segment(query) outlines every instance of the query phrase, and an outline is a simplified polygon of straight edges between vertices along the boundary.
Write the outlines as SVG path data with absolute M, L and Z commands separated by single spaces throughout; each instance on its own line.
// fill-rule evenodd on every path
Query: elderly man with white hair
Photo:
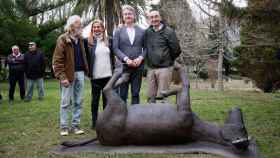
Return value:
M 84 45 L 82 35 L 82 28 L 81 19 L 78 15 L 74 15 L 69 17 L 66 24 L 65 29 L 66 32 L 58 37 L 56 47 L 53 55 L 53 59 L 52 63 L 55 76 L 60 82 L 61 92 L 60 115 L 60 126 L 61 130 L 60 135 L 65 136 L 71 131 L 75 134 L 82 134 L 85 132 L 79 128 L 82 108 L 84 85 L 84 81 L 85 75 L 88 75 L 88 67 Z M 71 130 L 68 126 L 68 120 L 69 110 L 72 110 L 72 115 Z M 73 107 L 71 109 L 71 102 Z
M 24 56 L 20 51 L 19 47 L 17 45 L 13 45 L 11 49 L 12 49 L 12 53 L 7 57 L 7 62 L 9 69 L 9 103 L 12 103 L 14 99 L 14 95 L 16 83 L 18 82 L 19 87 L 20 91 L 20 96 L 22 100 L 25 98 L 25 88 L 24 75 L 25 65 L 24 60 Z

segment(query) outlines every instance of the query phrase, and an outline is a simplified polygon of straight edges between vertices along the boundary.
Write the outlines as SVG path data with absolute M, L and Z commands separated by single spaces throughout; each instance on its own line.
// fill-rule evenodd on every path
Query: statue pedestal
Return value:
M 82 153 L 108 154 L 186 154 L 203 153 L 220 156 L 228 158 L 262 158 L 262 157 L 258 149 L 255 141 L 251 140 L 249 145 L 248 150 L 238 152 L 234 152 L 231 147 L 226 147 L 221 145 L 207 142 L 194 142 L 186 144 L 178 145 L 151 146 L 105 146 L 101 145 L 98 141 L 87 145 L 74 147 L 68 148 L 70 147 L 57 146 L 50 154 L 61 155 L 70 155 Z

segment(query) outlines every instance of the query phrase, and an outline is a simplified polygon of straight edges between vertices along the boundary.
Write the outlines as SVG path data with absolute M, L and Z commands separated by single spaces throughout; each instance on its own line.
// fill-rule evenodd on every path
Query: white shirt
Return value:
M 97 46 L 96 46 L 94 63 L 93 72 L 93 78 L 95 79 L 99 79 L 108 77 L 112 76 L 112 72 L 111 65 L 112 64 L 110 58 L 110 49 L 106 46 L 105 42 L 98 39 L 97 42 Z
M 160 24 L 158 29 L 153 28 L 155 32 L 160 31 L 163 27 L 164 25 L 162 23 Z
M 135 28 L 133 27 L 127 27 L 127 29 L 126 29 L 128 34 L 131 45 L 133 44 L 135 37 Z

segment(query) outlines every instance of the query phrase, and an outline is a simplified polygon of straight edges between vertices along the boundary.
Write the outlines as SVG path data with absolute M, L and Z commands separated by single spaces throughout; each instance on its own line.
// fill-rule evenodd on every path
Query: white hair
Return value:
M 20 49 L 19 48 L 17 45 L 13 45 L 15 46 L 12 46 L 11 50 L 12 48 L 12 50 L 16 49 Z
M 68 19 L 66 24 L 64 28 L 66 32 L 67 31 L 70 29 L 71 25 L 75 23 L 77 20 L 81 20 L 81 17 L 77 15 L 73 15 L 74 16 L 70 16 Z

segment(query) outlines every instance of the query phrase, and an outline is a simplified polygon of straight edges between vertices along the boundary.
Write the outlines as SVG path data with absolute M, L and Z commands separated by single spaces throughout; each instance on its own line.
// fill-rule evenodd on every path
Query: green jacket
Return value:
M 176 58 L 180 55 L 181 51 L 181 50 L 178 39 L 177 38 L 174 30 L 164 24 L 163 28 L 155 33 L 154 28 L 150 27 L 146 30 L 145 39 L 145 46 L 147 50 L 146 58 L 147 64 L 149 68 L 161 68 L 168 67 L 173 65 Z

